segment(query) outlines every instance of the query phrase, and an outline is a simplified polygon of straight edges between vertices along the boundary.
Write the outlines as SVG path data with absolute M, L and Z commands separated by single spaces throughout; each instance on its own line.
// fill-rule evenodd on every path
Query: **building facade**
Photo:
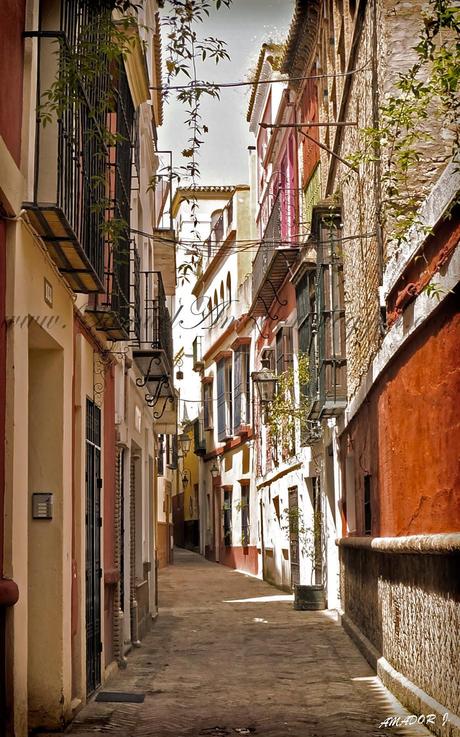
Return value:
M 291 78 L 286 88 L 290 117 L 271 114 L 271 137 L 293 136 L 297 165 L 295 218 L 297 259 L 283 270 L 296 295 L 294 355 L 307 354 L 309 376 L 303 390 L 308 401 L 306 451 L 313 460 L 321 500 L 322 526 L 333 533 L 322 540 L 328 603 L 342 612 L 342 622 L 374 666 L 384 683 L 415 713 L 436 712 L 440 722 L 447 711 L 451 723 L 439 728 L 443 735 L 458 727 L 459 702 L 450 675 L 458 670 L 458 582 L 453 571 L 458 563 L 459 517 L 458 445 L 454 428 L 458 415 L 454 398 L 458 392 L 458 174 L 452 133 L 431 108 L 411 125 L 417 132 L 410 166 L 398 181 L 393 173 L 404 164 L 393 162 L 388 104 L 404 106 L 407 89 L 400 86 L 411 65 L 420 61 L 416 47 L 427 26 L 413 24 L 421 9 L 417 2 L 401 7 L 392 3 L 309 3 L 298 0 L 284 51 L 275 71 Z M 366 130 L 382 130 L 387 128 L 366 152 Z M 259 154 L 262 169 L 277 145 L 270 143 Z M 253 124 L 266 123 L 270 116 L 261 109 Z M 280 302 L 290 302 L 282 284 L 276 292 Z M 253 100 L 269 96 L 255 87 Z M 277 163 L 287 182 L 290 168 Z M 433 44 L 448 43 L 449 30 Z M 287 246 L 282 231 L 278 240 L 281 250 Z M 399 203 L 393 200 L 391 187 L 397 187 Z M 275 240 L 269 231 L 262 242 Z M 398 134 L 400 142 L 405 134 L 404 124 Z M 337 583 L 339 549 L 340 589 Z M 284 317 L 276 304 L 277 319 Z
M 21 737 L 34 729 L 60 729 L 144 634 L 156 612 L 157 513 L 158 495 L 156 450 L 159 432 L 173 432 L 176 424 L 172 369 L 171 311 L 175 285 L 174 237 L 170 227 L 164 228 L 156 202 L 158 195 L 147 187 L 160 162 L 153 143 L 162 120 L 161 97 L 148 89 L 159 82 L 159 29 L 156 3 L 145 3 L 139 10 L 139 24 L 130 22 L 131 51 L 109 69 L 93 49 L 101 63 L 95 74 L 83 70 L 79 81 L 81 96 L 70 96 L 43 121 L 43 100 L 58 76 L 57 36 L 73 54 L 91 27 L 118 20 L 84 3 L 35 0 L 3 7 L 1 77 L 10 80 L 15 90 L 2 89 L 2 98 L 16 101 L 2 125 L 2 206 L 1 247 L 2 341 L 0 386 L 6 401 L 2 406 L 1 497 L 3 505 L 2 556 L 8 603 L 17 605 L 2 609 L 1 657 L 7 686 L 2 694 L 3 733 Z M 108 90 L 112 97 L 108 112 L 97 105 Z M 105 125 L 113 137 L 102 136 Z

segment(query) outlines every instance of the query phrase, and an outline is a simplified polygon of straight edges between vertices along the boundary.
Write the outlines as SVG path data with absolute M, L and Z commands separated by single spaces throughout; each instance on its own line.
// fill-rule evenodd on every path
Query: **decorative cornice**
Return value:
M 383 537 L 350 537 L 342 538 L 336 541 L 337 545 L 344 548 L 354 548 L 370 550 L 374 552 L 404 554 L 443 554 L 458 553 L 460 550 L 460 533 L 453 533 L 427 534 L 423 534 L 407 536 Z
M 214 356 L 214 360 L 216 363 L 223 359 L 230 358 L 232 357 L 232 351 L 230 350 L 222 350 Z
M 125 55 L 124 60 L 124 64 L 128 82 L 134 106 L 137 107 L 141 104 L 149 99 L 149 87 L 148 72 L 144 53 L 139 35 L 138 30 L 134 28 L 128 28 L 125 33 L 133 39 L 130 52 Z
M 249 336 L 239 336 L 230 346 L 233 351 L 237 350 L 240 346 L 246 345 L 250 345 L 251 343 L 251 337 Z
M 155 16 L 155 32 L 153 36 L 153 52 L 154 74 L 153 86 L 157 89 L 153 91 L 154 101 L 155 122 L 157 127 L 161 126 L 163 122 L 163 96 L 161 88 L 162 86 L 162 58 L 161 35 L 161 30 L 159 14 L 158 11 Z

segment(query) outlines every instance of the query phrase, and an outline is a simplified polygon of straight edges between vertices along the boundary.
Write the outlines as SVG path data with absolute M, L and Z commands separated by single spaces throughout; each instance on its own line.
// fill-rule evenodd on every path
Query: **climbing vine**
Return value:
M 296 425 L 305 423 L 310 405 L 310 400 L 305 388 L 309 380 L 309 363 L 308 358 L 305 354 L 299 353 L 297 371 L 292 367 L 277 375 L 277 391 L 273 400 L 268 406 L 265 419 L 267 428 L 275 447 L 280 447 L 283 457 L 294 453 Z M 296 397 L 296 384 L 299 389 Z
M 38 116 L 44 126 L 63 116 L 66 111 L 88 103 L 87 90 L 95 86 L 102 76 L 107 78 L 107 83 L 98 92 L 97 98 L 91 99 L 92 107 L 90 112 L 91 130 L 85 130 L 85 135 L 98 135 L 106 150 L 122 140 L 122 136 L 110 130 L 109 122 L 110 114 L 116 110 L 115 75 L 120 61 L 131 53 L 136 42 L 136 34 L 131 31 L 141 28 L 138 16 L 140 4 L 132 0 L 80 0 L 81 7 L 87 7 L 92 11 L 86 24 L 81 27 L 74 46 L 68 45 L 66 39 L 58 37 L 59 68 L 55 80 L 42 95 L 38 109 Z M 175 168 L 169 173 L 179 181 L 185 176 L 191 179 L 193 186 L 200 175 L 198 153 L 208 129 L 201 113 L 201 102 L 203 95 L 219 98 L 219 87 L 197 79 L 197 61 L 211 58 L 217 63 L 229 57 L 224 40 L 213 37 L 199 38 L 197 26 L 204 23 L 212 8 L 229 7 L 233 0 L 167 0 L 161 26 L 167 29 L 165 63 L 167 71 L 166 87 L 175 79 L 184 76 L 188 81 L 177 93 L 177 99 L 186 107 L 185 123 L 190 132 L 187 148 L 181 153 L 188 163 Z M 93 211 L 110 211 L 111 203 L 106 194 L 106 179 L 98 175 L 91 180 Z M 129 228 L 129 224 L 112 213 L 110 217 L 104 218 L 101 226 L 106 236 L 114 247 Z M 197 226 L 197 203 L 192 201 L 192 218 Z M 157 177 L 153 177 L 150 186 L 155 187 Z M 166 100 L 169 94 L 162 89 L 161 93 Z M 193 264 L 183 266 L 184 270 L 194 268 Z
M 411 226 L 416 223 L 421 226 L 417 214 L 423 194 L 417 186 L 413 174 L 414 166 L 430 165 L 423 151 L 422 143 L 432 141 L 434 136 L 428 125 L 435 116 L 444 132 L 444 138 L 450 137 L 453 157 L 458 153 L 460 138 L 458 123 L 460 112 L 459 82 L 460 78 L 460 8 L 447 0 L 430 0 L 428 8 L 423 14 L 423 25 L 415 48 L 416 60 L 405 74 L 400 74 L 395 86 L 395 92 L 387 97 L 380 109 L 378 126 L 362 129 L 362 141 L 361 150 L 349 158 L 350 163 L 357 165 L 362 162 L 380 160 L 382 165 L 382 181 L 383 195 L 381 217 L 397 247 L 401 244 Z
M 303 556 L 309 560 L 311 564 L 311 572 L 312 580 L 315 571 L 321 560 L 322 532 L 322 519 L 321 512 L 317 510 L 313 512 L 312 526 L 306 525 L 302 511 L 298 506 L 293 507 L 286 507 L 280 515 L 280 527 L 289 538 L 293 536 L 298 538 L 300 550 Z

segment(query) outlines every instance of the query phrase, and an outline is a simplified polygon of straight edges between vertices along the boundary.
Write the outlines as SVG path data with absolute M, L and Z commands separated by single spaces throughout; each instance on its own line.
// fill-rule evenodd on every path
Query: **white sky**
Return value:
M 203 24 L 197 24 L 196 29 L 200 37 L 213 36 L 226 41 L 231 60 L 221 62 L 216 66 L 214 62 L 198 63 L 198 79 L 214 82 L 239 81 L 247 79 L 249 70 L 254 68 L 262 43 L 269 40 L 280 41 L 284 39 L 291 20 L 293 9 L 293 0 L 233 0 L 229 9 L 223 6 L 219 11 L 213 11 Z M 255 143 L 249 132 L 246 116 L 251 87 L 242 87 L 222 90 L 220 101 L 205 97 L 202 106 L 204 121 L 209 129 L 199 153 L 199 165 L 201 173 L 200 185 L 248 183 L 248 146 Z M 188 162 L 179 153 L 187 147 L 188 130 L 184 123 L 184 106 L 172 97 L 164 106 L 164 124 L 159 130 L 158 149 L 173 150 L 173 166 L 177 167 Z M 183 84 L 186 79 L 182 74 L 176 83 Z

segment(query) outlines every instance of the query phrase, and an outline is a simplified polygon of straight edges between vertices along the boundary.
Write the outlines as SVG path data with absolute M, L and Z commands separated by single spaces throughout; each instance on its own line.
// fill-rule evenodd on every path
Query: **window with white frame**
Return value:
M 233 426 L 235 433 L 241 426 L 250 425 L 250 346 L 246 344 L 238 347 L 234 352 L 234 401 Z
M 292 331 L 291 327 L 283 327 L 276 333 L 276 373 L 279 374 L 284 372 L 291 368 L 293 363 Z
M 209 430 L 213 428 L 213 387 L 212 380 L 208 382 L 203 384 L 203 413 L 204 429 Z
M 232 360 L 231 355 L 223 358 L 217 362 L 217 402 L 218 424 L 218 440 L 225 440 L 232 437 L 233 394 L 232 377 Z

